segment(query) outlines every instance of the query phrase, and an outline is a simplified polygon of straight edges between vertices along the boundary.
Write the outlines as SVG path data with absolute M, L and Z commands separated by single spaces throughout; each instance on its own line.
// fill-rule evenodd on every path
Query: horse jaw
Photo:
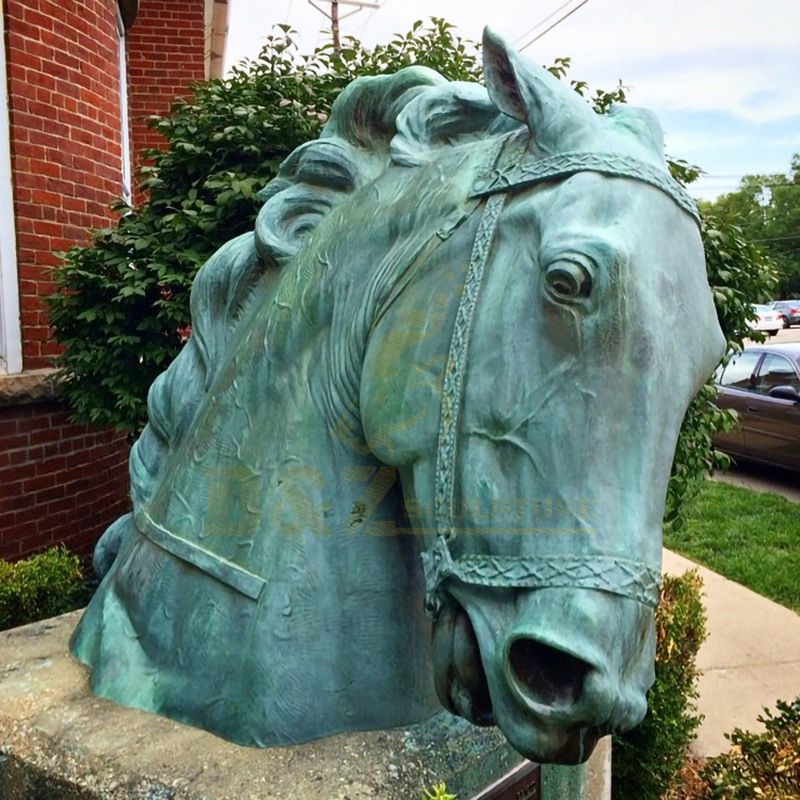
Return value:
M 433 626 L 432 655 L 433 659 L 434 683 L 438 697 L 445 708 L 477 725 L 493 725 L 494 721 L 490 696 L 477 639 L 468 615 L 460 605 L 451 599 L 443 607 Z

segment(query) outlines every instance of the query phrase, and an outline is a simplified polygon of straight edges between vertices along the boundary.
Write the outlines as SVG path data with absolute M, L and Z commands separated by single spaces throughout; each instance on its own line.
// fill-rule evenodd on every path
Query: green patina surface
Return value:
M 687 404 L 724 348 L 705 277 L 702 247 L 691 201 L 667 174 L 659 126 L 647 112 L 623 108 L 600 118 L 573 92 L 488 33 L 483 44 L 487 87 L 449 83 L 430 70 L 411 67 L 388 77 L 358 79 L 342 93 L 321 138 L 296 150 L 267 189 L 255 231 L 226 244 L 200 271 L 192 292 L 192 336 L 179 357 L 150 389 L 148 425 L 130 457 L 134 513 L 114 523 L 99 545 L 95 560 L 105 578 L 72 638 L 73 653 L 91 668 L 92 690 L 117 702 L 170 716 L 250 746 L 291 744 L 346 730 L 378 729 L 418 722 L 444 707 L 478 724 L 497 724 L 513 747 L 535 760 L 574 763 L 585 761 L 599 736 L 637 723 L 653 673 L 652 605 L 657 591 L 664 496 L 677 432 Z

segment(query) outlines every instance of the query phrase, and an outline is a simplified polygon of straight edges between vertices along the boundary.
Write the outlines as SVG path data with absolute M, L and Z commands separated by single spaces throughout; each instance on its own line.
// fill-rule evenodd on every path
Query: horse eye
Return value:
M 545 277 L 547 287 L 556 299 L 569 301 L 589 297 L 592 285 L 592 280 L 589 271 L 581 264 L 571 261 L 558 261 L 548 267 Z

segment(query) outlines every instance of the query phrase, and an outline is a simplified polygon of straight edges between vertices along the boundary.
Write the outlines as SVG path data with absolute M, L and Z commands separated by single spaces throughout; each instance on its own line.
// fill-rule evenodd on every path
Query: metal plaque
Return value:
M 539 765 L 526 761 L 472 798 L 472 800 L 541 800 L 541 773 Z

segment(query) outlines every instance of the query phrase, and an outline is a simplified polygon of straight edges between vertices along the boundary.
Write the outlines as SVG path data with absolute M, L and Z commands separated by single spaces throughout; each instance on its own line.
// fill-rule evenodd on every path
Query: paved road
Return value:
M 726 472 L 716 472 L 713 477 L 715 480 L 762 492 L 771 492 L 779 494 L 794 502 L 800 503 L 800 474 L 780 469 L 752 463 L 741 462 Z
M 719 472 L 714 475 L 714 479 L 755 490 L 781 494 L 795 502 L 800 502 L 800 475 L 786 470 L 758 465 L 751 463 L 743 462 L 734 466 L 727 472 Z M 791 328 L 779 331 L 776 337 L 768 337 L 768 343 L 800 342 L 800 326 L 795 326 Z
M 767 337 L 767 343 L 792 342 L 800 342 L 800 325 L 796 325 L 788 329 L 784 329 L 779 331 L 775 337 Z

